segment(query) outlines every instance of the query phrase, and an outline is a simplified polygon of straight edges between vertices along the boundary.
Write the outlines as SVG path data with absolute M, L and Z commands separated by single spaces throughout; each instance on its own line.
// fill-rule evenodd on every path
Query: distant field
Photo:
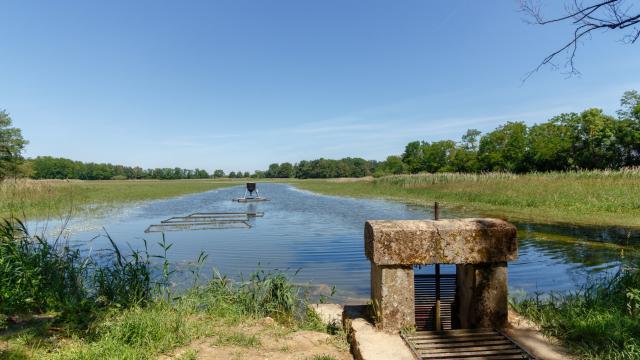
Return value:
M 379 178 L 313 180 L 281 179 L 258 179 L 263 182 L 288 182 L 300 188 L 324 194 L 368 198 L 381 198 L 431 206 L 434 201 L 439 201 L 442 207 L 509 219 L 543 223 L 562 223 L 582 225 L 617 225 L 627 227 L 640 227 L 640 169 L 617 171 L 586 171 L 563 173 L 539 173 L 520 175 L 501 173 L 475 174 L 426 174 L 390 176 Z M 7 181 L 0 183 L 0 218 L 12 213 L 21 217 L 40 218 L 61 216 L 82 211 L 99 211 L 112 208 L 121 203 L 167 198 L 245 183 L 245 179 L 217 180 L 119 180 L 97 181 L 31 180 Z
M 104 181 L 58 180 L 15 180 L 0 182 L 0 217 L 6 217 L 13 214 L 21 218 L 43 218 L 64 216 L 82 211 L 101 211 L 123 203 L 173 197 L 193 193 L 201 192 L 237 184 L 243 182 L 232 180 L 109 180 Z
M 355 197 L 391 199 L 410 203 L 430 205 L 436 200 L 443 206 L 506 219 L 545 223 L 561 223 L 585 225 L 617 225 L 627 227 L 640 227 L 640 169 L 616 171 L 583 171 L 563 173 L 537 173 L 522 175 L 499 173 L 477 174 L 425 174 L 389 176 L 380 178 L 320 180 L 295 181 L 295 185 L 300 188 L 324 194 Z

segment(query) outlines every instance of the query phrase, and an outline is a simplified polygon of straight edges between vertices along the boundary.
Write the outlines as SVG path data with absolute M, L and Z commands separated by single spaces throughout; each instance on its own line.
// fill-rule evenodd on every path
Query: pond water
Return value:
M 151 252 L 159 252 L 158 241 L 162 240 L 162 233 L 144 233 L 147 227 L 174 216 L 184 216 L 196 212 L 234 212 L 255 211 L 264 212 L 264 216 L 250 219 L 251 228 L 243 228 L 165 232 L 165 240 L 173 245 L 168 254 L 169 259 L 185 266 L 203 251 L 209 255 L 203 272 L 208 275 L 214 269 L 237 279 L 242 274 L 246 275 L 260 267 L 266 270 L 277 269 L 289 272 L 300 270 L 295 277 L 296 282 L 309 284 L 315 289 L 325 290 L 335 285 L 339 300 L 362 299 L 369 297 L 369 261 L 364 257 L 363 240 L 364 221 L 376 219 L 433 219 L 432 209 L 389 201 L 357 199 L 318 195 L 284 184 L 258 184 L 261 195 L 268 197 L 271 201 L 256 203 L 237 203 L 230 200 L 244 194 L 244 186 L 238 186 L 164 200 L 147 202 L 122 208 L 111 216 L 73 219 L 66 226 L 70 241 L 88 251 L 109 247 L 108 240 L 103 236 L 95 238 L 106 230 L 121 248 L 140 248 L 146 238 Z M 614 273 L 622 266 L 630 265 L 637 257 L 640 241 L 636 235 L 629 238 L 622 229 L 599 229 L 519 223 L 519 260 L 509 263 L 509 285 L 511 289 L 528 293 L 572 290 L 581 286 L 589 277 Z M 460 214 L 442 209 L 440 218 L 470 216 L 475 214 Z M 629 242 L 624 250 L 612 244 Z

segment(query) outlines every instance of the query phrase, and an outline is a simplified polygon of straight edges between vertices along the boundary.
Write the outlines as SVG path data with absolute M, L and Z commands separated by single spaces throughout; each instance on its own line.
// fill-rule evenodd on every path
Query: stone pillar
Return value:
M 457 265 L 456 312 L 458 323 L 461 328 L 502 328 L 507 324 L 508 316 L 508 306 L 507 265 L 506 261 L 505 262 L 489 263 Z
M 414 277 L 413 266 L 402 265 L 392 266 L 382 266 L 371 263 L 371 294 L 373 305 L 373 309 L 378 325 L 386 331 L 392 332 L 396 332 L 402 329 L 415 326 L 414 289 Z

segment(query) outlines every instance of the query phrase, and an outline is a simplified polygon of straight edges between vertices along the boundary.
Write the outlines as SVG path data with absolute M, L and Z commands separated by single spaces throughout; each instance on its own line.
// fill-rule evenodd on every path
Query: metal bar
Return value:
M 441 312 L 441 300 L 440 295 L 441 297 L 440 290 L 440 264 L 435 264 L 435 290 L 436 294 L 435 315 L 435 331 L 442 331 Z M 436 221 L 439 220 L 439 206 L 438 202 L 435 202 L 434 207 L 434 218 Z
M 230 215 L 240 215 L 255 216 L 260 217 L 264 215 L 264 212 L 197 212 L 187 216 L 190 217 L 199 217 L 216 216 L 221 215 L 219 216 Z
M 406 334 L 401 333 L 401 337 L 405 343 L 406 344 L 408 345 L 412 353 L 412 354 L 416 360 L 420 360 L 423 358 L 422 357 L 414 346 L 414 344 L 404 335 Z
M 174 217 L 161 221 L 162 224 L 181 223 L 201 222 L 232 221 L 236 220 L 239 221 L 248 220 L 249 217 L 246 215 L 230 215 L 226 216 L 199 216 L 191 217 L 193 216 L 181 217 Z
M 496 329 L 496 333 L 497 332 L 515 345 L 521 350 L 531 359 L 536 360 L 537 358 L 527 350 L 519 343 L 502 331 L 498 329 Z
M 437 332 L 442 330 L 441 314 L 441 310 L 440 287 L 440 264 L 435 264 L 435 278 L 436 282 L 435 285 L 436 296 L 435 313 L 435 328 Z

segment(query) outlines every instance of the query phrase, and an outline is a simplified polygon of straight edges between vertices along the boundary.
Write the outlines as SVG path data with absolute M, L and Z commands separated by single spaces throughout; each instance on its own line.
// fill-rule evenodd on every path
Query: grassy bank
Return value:
M 299 188 L 330 195 L 389 199 L 431 206 L 434 201 L 439 201 L 443 207 L 517 221 L 521 220 L 540 223 L 561 223 L 585 225 L 614 225 L 626 227 L 640 227 L 640 169 L 617 171 L 586 171 L 562 173 L 536 173 L 520 175 L 500 173 L 478 174 L 429 174 L 403 175 L 361 179 L 311 180 L 298 181 L 293 184 Z
M 167 261 L 166 253 L 150 254 L 145 250 L 125 253 L 115 245 L 99 258 L 89 257 L 69 248 L 62 240 L 31 236 L 19 222 L 3 221 L 0 225 L 0 359 L 153 359 L 162 356 L 167 359 L 196 359 L 199 351 L 210 351 L 202 358 L 250 358 L 245 352 L 268 352 L 296 356 L 292 334 L 306 330 L 304 339 L 312 337 L 323 339 L 324 343 L 302 353 L 305 359 L 323 358 L 328 359 L 342 359 L 349 355 L 343 337 L 331 335 L 314 314 L 309 312 L 306 293 L 281 273 L 257 271 L 240 283 L 219 275 L 202 285 L 198 282 L 199 270 L 207 257 L 203 255 L 192 264 L 193 288 L 178 294 L 171 287 L 175 267 Z M 222 349 L 228 349 L 229 353 L 223 357 L 210 355 Z M 274 344 L 287 342 L 291 345 L 274 348 Z M 169 251 L 170 245 L 161 243 L 164 249 Z
M 242 181 L 224 180 L 115 180 L 100 181 L 62 180 L 28 180 L 22 179 L 17 181 L 9 180 L 0 183 L 0 218 L 6 217 L 12 214 L 22 217 L 31 218 L 44 218 L 62 216 L 83 211 L 98 211 L 105 210 L 122 203 L 166 198 L 211 190 L 236 184 Z
M 521 301 L 515 301 L 511 304 L 517 312 L 537 323 L 545 333 L 555 337 L 574 353 L 585 359 L 640 359 L 640 272 L 635 269 L 626 271 L 612 278 L 602 279 L 587 285 L 580 291 L 569 294 L 556 294 L 543 300 L 539 297 Z

